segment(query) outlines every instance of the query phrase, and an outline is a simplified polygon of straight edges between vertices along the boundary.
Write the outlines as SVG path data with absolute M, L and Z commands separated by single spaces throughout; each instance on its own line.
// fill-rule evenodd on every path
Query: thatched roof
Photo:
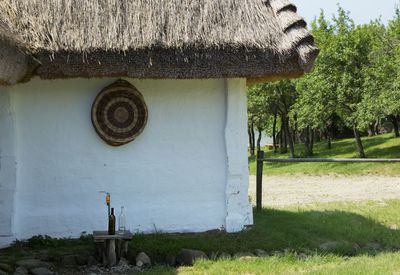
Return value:
M 26 80 L 27 76 L 29 78 L 38 64 L 30 55 L 24 52 L 25 46 L 22 41 L 20 41 L 4 23 L 0 21 L 0 84 L 15 84 L 22 81 Z
M 287 77 L 300 75 L 306 71 L 310 70 L 318 52 L 313 43 L 313 38 L 306 30 L 304 20 L 296 14 L 296 8 L 287 0 L 101 0 L 1 0 L 0 5 L 0 18 L 11 31 L 17 41 L 22 41 L 29 53 L 40 61 L 41 65 L 35 73 L 43 78 L 111 76 L 123 76 L 167 78 L 242 77 L 253 78 Z

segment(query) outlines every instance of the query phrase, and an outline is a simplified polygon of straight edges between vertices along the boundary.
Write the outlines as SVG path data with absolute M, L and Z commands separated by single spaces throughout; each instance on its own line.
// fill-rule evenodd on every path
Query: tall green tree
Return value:
M 331 135 L 330 131 L 331 125 L 331 121 L 330 117 L 335 113 L 336 103 L 335 83 L 332 78 L 333 69 L 331 62 L 331 45 L 333 37 L 333 26 L 326 20 L 323 11 L 320 15 L 312 24 L 311 29 L 317 44 L 321 50 L 320 54 L 312 72 L 308 74 L 296 81 L 296 86 L 298 93 L 298 98 L 291 113 L 296 114 L 298 126 L 301 131 L 305 147 L 305 155 L 310 157 L 313 153 L 313 145 L 314 129 L 320 129 L 326 133 L 329 146 Z

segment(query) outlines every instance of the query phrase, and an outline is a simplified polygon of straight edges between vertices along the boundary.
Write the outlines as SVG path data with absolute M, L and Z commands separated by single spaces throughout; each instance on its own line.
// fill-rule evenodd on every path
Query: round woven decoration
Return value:
M 146 125 L 148 116 L 148 110 L 143 97 L 139 91 L 127 81 L 119 80 L 103 89 L 97 96 L 93 104 L 91 116 L 95 130 L 104 141 L 113 146 L 119 146 L 133 141 L 144 129 Z

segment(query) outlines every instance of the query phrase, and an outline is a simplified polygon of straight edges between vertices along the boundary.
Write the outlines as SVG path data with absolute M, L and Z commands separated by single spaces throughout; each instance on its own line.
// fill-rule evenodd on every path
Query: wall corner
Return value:
M 16 140 L 15 129 L 15 119 L 12 104 L 11 96 L 7 88 L 0 86 L 0 246 L 6 238 L 8 240 L 15 235 L 14 221 L 15 219 L 15 198 L 17 178 L 16 163 L 16 155 L 15 144 Z
M 227 167 L 226 198 L 226 212 L 225 227 L 228 232 L 237 232 L 243 230 L 245 226 L 253 224 L 253 220 L 252 207 L 248 196 L 249 178 L 247 148 L 247 106 L 246 83 L 246 79 L 243 78 L 225 79 L 226 99 L 226 114 L 225 139 Z

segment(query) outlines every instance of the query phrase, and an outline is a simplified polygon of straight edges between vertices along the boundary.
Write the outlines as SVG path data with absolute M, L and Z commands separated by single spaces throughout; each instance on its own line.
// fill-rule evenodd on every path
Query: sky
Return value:
M 380 17 L 385 25 L 394 15 L 395 7 L 399 4 L 400 0 L 378 0 L 380 1 L 372 0 L 291 0 L 298 7 L 298 13 L 306 19 L 307 23 L 311 23 L 314 17 L 319 15 L 322 8 L 329 19 L 331 19 L 333 14 L 337 11 L 337 3 L 347 11 L 350 11 L 350 17 L 354 20 L 356 24 L 364 24 Z

